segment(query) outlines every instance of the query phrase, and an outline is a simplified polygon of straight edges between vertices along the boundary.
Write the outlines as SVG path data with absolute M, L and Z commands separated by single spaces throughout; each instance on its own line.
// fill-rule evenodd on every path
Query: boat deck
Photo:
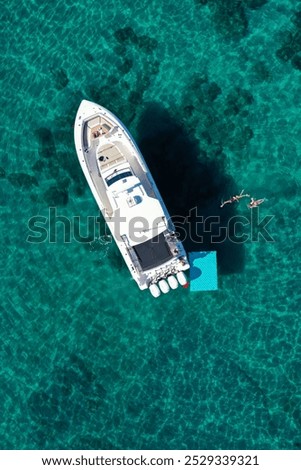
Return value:
M 108 140 L 107 131 L 105 135 L 100 133 L 101 120 L 102 118 L 98 117 L 93 119 L 94 123 L 89 122 L 86 128 L 87 135 L 86 139 L 92 143 L 85 153 L 85 158 L 92 180 L 101 200 L 103 203 L 105 212 L 107 216 L 111 217 L 114 211 L 107 195 L 107 189 L 100 172 L 108 170 L 113 167 L 123 163 L 128 163 L 134 173 L 139 179 L 148 196 L 156 198 L 150 181 L 142 166 L 131 148 L 127 143 L 126 139 L 123 135 L 120 137 L 116 135 L 118 128 L 111 126 L 111 135 L 114 130 L 113 134 L 114 140 Z
M 98 142 L 97 141 L 93 141 L 91 146 L 85 154 L 85 160 L 94 185 L 96 189 L 103 204 L 106 215 L 111 217 L 113 213 L 113 209 L 107 195 L 107 189 L 100 175 L 97 163 L 96 154 Z
M 105 171 L 127 161 L 121 150 L 115 145 L 111 143 L 104 145 L 97 149 L 97 159 L 99 162 L 100 170 Z

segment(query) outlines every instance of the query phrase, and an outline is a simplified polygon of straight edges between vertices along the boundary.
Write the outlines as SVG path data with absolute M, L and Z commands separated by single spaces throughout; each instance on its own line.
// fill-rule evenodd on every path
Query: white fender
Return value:
M 182 271 L 181 271 L 177 273 L 177 278 L 179 283 L 183 286 L 187 285 L 188 284 L 187 279 L 185 275 Z
M 168 276 L 167 279 L 168 283 L 171 288 L 172 289 L 176 289 L 178 286 L 178 282 L 176 278 L 172 275 Z
M 158 284 L 160 288 L 163 293 L 168 293 L 170 290 L 170 288 L 167 282 L 165 281 L 167 280 L 161 279 Z
M 153 296 L 154 297 L 156 298 L 160 296 L 161 294 L 159 287 L 158 288 L 157 284 L 151 284 L 149 288 L 150 291 Z

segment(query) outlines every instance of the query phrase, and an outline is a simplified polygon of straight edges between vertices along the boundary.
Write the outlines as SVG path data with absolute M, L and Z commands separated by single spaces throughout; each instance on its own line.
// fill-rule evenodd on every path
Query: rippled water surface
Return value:
M 216 0 L 81 2 L 8 0 L 1 8 L 1 145 L 0 150 L 1 258 L 0 377 L 1 401 L 0 446 L 4 449 L 301 449 L 300 239 L 297 235 L 300 209 L 300 155 L 301 15 L 297 2 L 286 0 Z M 220 209 L 220 201 L 244 189 L 255 197 L 268 199 L 260 208 L 259 218 L 274 215 L 266 228 L 275 242 L 266 242 L 256 228 L 245 225 L 248 240 L 242 245 L 236 237 L 212 247 L 206 231 L 204 245 L 186 240 L 187 249 L 216 249 L 218 253 L 219 292 L 195 293 L 183 290 L 155 299 L 135 286 L 114 245 L 107 242 L 103 222 L 99 240 L 77 244 L 65 218 L 57 222 L 57 242 L 28 243 L 28 221 L 36 215 L 48 217 L 50 207 L 56 207 L 58 217 L 81 216 L 81 227 L 85 233 L 87 216 L 97 215 L 97 207 L 78 163 L 73 141 L 73 122 L 81 99 L 90 99 L 110 109 L 125 123 L 139 143 L 171 214 L 184 216 L 195 206 L 202 216 L 221 216 L 224 227 L 234 214 L 245 224 L 251 216 L 245 202 Z M 63 243 L 64 223 L 67 236 L 71 243 Z

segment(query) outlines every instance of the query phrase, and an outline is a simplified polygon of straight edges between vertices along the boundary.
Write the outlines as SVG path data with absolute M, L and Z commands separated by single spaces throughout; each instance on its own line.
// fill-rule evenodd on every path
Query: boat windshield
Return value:
M 166 241 L 163 233 L 159 234 L 161 235 L 156 236 L 150 240 L 137 245 L 133 246 L 133 248 L 137 256 L 141 266 L 143 270 L 151 269 L 164 263 L 171 259 L 173 256 Z
M 119 180 L 122 179 L 132 176 L 132 172 L 130 171 L 120 173 L 111 175 L 111 176 L 106 178 L 106 182 L 108 186 L 110 186 Z

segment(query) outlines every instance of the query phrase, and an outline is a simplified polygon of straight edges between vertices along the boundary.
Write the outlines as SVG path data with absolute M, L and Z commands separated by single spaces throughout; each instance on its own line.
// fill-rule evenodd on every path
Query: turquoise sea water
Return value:
M 300 152 L 301 22 L 300 3 L 292 0 L 215 0 L 82 2 L 58 1 L 51 2 L 10 0 L 1 7 L 1 161 L 0 165 L 1 243 L 0 391 L 1 395 L 0 448 L 5 449 L 301 449 L 300 240 L 297 233 L 300 220 Z M 196 293 L 181 289 L 157 300 L 136 287 L 114 245 L 106 242 L 102 223 L 100 238 L 85 244 L 63 242 L 63 225 L 58 225 L 57 243 L 27 243 L 29 218 L 48 215 L 49 207 L 57 207 L 57 214 L 70 218 L 80 216 L 83 231 L 86 217 L 97 215 L 97 207 L 79 167 L 73 141 L 73 124 L 78 105 L 83 98 L 98 102 L 113 111 L 132 132 L 144 154 L 171 214 L 184 216 L 195 206 L 202 216 L 220 215 L 224 226 L 232 215 L 251 216 L 244 200 L 238 205 L 219 208 L 220 201 L 244 189 L 254 196 L 268 199 L 260 208 L 260 220 L 269 214 L 275 217 L 267 227 L 275 242 L 268 243 L 260 236 L 241 244 L 229 240 L 212 247 L 207 231 L 203 245 L 185 241 L 187 249 L 216 249 L 218 253 L 219 292 Z

